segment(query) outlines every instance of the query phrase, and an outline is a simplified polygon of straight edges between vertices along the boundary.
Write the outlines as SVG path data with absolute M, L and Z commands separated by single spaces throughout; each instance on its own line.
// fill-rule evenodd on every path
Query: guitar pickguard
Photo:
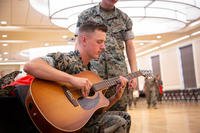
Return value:
M 99 102 L 100 98 L 99 94 L 100 95 L 97 91 L 97 93 L 96 97 L 92 99 L 88 97 L 83 98 L 85 97 L 83 97 L 78 99 L 78 102 L 83 109 L 88 110 L 92 109 L 92 108 L 96 107 Z

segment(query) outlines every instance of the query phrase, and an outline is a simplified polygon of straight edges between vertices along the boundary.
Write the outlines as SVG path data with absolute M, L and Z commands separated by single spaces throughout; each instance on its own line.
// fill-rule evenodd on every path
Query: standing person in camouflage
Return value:
M 151 106 L 156 109 L 157 109 L 157 94 L 158 92 L 156 80 L 154 77 L 146 77 L 145 80 L 144 86 L 144 90 L 147 102 L 148 107 L 146 108 L 150 108 Z
M 81 72 L 87 70 L 95 71 L 90 63 L 90 60 L 99 58 L 99 56 L 105 48 L 105 44 L 107 27 L 104 25 L 93 22 L 89 22 L 81 25 L 78 34 L 78 39 L 77 50 L 66 53 L 59 53 L 49 54 L 45 57 L 35 59 L 25 64 L 24 70 L 35 77 L 52 81 L 61 82 L 67 82 L 71 84 L 76 88 L 81 90 L 83 96 L 86 97 L 88 96 L 92 83 L 86 78 L 76 77 L 70 74 L 76 74 Z M 113 96 L 109 98 L 110 103 L 107 107 L 103 108 L 101 114 L 94 114 L 85 126 L 81 130 L 82 133 L 124 133 L 128 133 L 131 125 L 131 120 L 130 116 L 127 112 L 119 111 L 107 111 L 113 104 L 121 98 L 127 82 L 127 79 L 121 76 L 119 78 L 120 82 L 115 89 L 118 91 Z
M 128 15 L 123 12 L 114 6 L 117 1 L 118 0 L 102 0 L 98 5 L 91 8 L 87 9 L 84 11 L 79 15 L 77 25 L 77 29 L 79 28 L 81 24 L 85 22 L 86 20 L 93 21 L 103 24 L 105 24 L 108 28 L 106 40 L 106 47 L 105 52 L 101 55 L 99 60 L 98 61 L 94 61 L 92 62 L 96 69 L 97 69 L 100 76 L 105 79 L 121 75 L 126 75 L 128 72 L 124 54 L 124 49 L 126 46 L 126 52 L 130 66 L 131 72 L 133 72 L 137 70 L 136 65 L 136 60 L 135 49 L 132 40 L 134 36 L 132 32 L 132 22 Z M 125 111 L 127 107 L 129 98 L 132 93 L 132 89 L 137 87 L 137 80 L 136 78 L 129 80 L 129 84 L 125 90 L 123 95 L 122 98 L 109 110 L 120 110 Z M 106 97 L 108 97 L 112 96 L 115 92 L 115 88 L 109 88 L 106 93 Z
M 163 91 L 163 80 L 162 82 L 161 77 L 158 73 L 155 78 L 156 78 L 156 81 L 158 89 L 158 101 L 161 102 L 162 101 Z

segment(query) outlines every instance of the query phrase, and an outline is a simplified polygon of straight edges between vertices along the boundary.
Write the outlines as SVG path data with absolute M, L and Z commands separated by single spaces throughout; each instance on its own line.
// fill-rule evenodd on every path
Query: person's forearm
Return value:
M 137 71 L 137 66 L 136 57 L 135 48 L 132 40 L 128 40 L 127 42 L 126 40 L 126 50 L 128 61 L 130 66 L 131 72 L 133 72 Z
M 58 70 L 52 67 L 46 63 L 46 62 L 39 58 L 36 59 L 27 63 L 24 67 L 24 71 L 28 73 L 29 74 L 33 75 L 34 77 L 48 80 L 60 82 L 66 82 L 70 81 L 71 77 L 72 76 L 68 74 Z

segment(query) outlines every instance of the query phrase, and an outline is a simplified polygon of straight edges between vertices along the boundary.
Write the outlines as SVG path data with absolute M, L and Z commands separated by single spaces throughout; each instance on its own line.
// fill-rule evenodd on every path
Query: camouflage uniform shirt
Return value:
M 48 54 L 47 56 L 41 58 L 44 60 L 50 65 L 55 68 L 61 71 L 65 72 L 69 74 L 77 74 L 83 71 L 88 70 L 95 72 L 96 72 L 94 68 L 90 65 L 90 63 L 86 66 L 84 66 L 80 55 L 79 51 L 72 51 L 68 53 L 60 53 L 60 52 Z
M 102 23 L 106 25 L 108 29 L 106 36 L 106 48 L 105 52 L 101 55 L 98 61 L 93 61 L 92 64 L 96 69 L 101 77 L 105 79 L 121 75 L 126 75 L 128 72 L 124 54 L 124 42 L 127 40 L 135 38 L 132 32 L 132 22 L 128 15 L 124 13 L 120 10 L 118 8 L 114 8 L 114 10 L 110 11 L 106 11 L 101 8 L 100 5 L 97 5 L 84 11 L 79 15 L 77 25 L 77 29 L 82 24 L 87 21 L 94 21 L 100 23 Z M 118 103 L 122 105 L 116 105 L 112 107 L 113 109 L 111 110 L 124 110 L 124 109 L 127 104 L 127 88 L 122 97 L 122 98 Z M 106 96 L 108 97 L 112 96 L 115 92 L 115 88 L 111 88 L 106 92 Z

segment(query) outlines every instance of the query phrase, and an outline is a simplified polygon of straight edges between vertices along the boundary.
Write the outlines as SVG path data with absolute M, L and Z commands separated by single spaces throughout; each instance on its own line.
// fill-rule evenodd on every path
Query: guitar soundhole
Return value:
M 90 91 L 89 96 L 93 96 L 95 93 L 93 89 L 90 89 Z
M 94 96 L 95 94 L 96 93 L 92 90 L 94 89 L 90 89 L 90 92 L 88 96 Z M 85 97 L 81 96 L 77 99 L 80 100 L 81 100 Z M 81 94 L 81 91 L 80 92 Z
M 33 106 L 32 102 L 31 104 L 30 102 L 28 108 L 29 106 L 29 110 L 32 110 Z

